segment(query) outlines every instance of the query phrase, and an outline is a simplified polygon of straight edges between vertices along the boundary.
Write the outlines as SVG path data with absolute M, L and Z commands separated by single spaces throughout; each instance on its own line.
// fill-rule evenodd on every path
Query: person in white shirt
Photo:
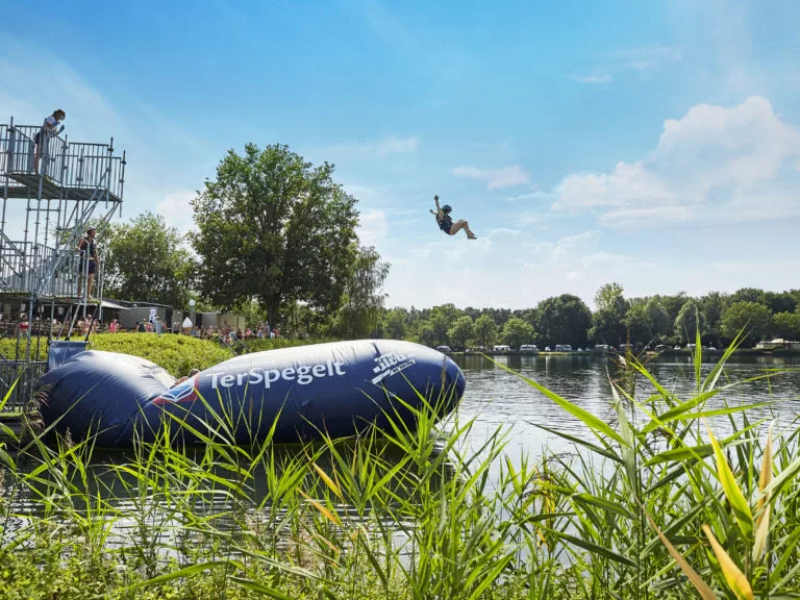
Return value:
M 61 122 L 66 118 L 66 113 L 62 109 L 58 109 L 51 115 L 46 118 L 40 130 L 35 137 L 35 148 L 34 171 L 37 175 L 39 172 L 39 160 L 41 156 L 47 157 L 47 152 L 50 139 L 63 131 L 64 125 L 59 126 Z

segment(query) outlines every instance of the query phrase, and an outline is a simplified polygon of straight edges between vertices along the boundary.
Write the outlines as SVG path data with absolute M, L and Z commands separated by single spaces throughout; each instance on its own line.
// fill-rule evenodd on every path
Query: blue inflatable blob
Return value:
M 452 411 L 465 390 L 465 378 L 456 364 L 445 355 L 426 347 L 407 342 L 387 340 L 364 340 L 297 347 L 242 355 L 222 363 L 178 383 L 161 367 L 139 357 L 99 351 L 80 352 L 40 378 L 37 390 L 44 422 L 63 434 L 68 428 L 74 439 L 96 434 L 99 447 L 130 447 L 136 438 L 151 442 L 166 423 L 185 443 L 199 442 L 204 436 L 246 444 L 265 439 L 271 432 L 276 442 L 295 442 L 326 435 L 336 438 L 352 435 L 370 425 L 387 426 L 389 418 L 407 427 L 415 427 L 416 413 L 426 401 L 435 406 L 440 417 Z

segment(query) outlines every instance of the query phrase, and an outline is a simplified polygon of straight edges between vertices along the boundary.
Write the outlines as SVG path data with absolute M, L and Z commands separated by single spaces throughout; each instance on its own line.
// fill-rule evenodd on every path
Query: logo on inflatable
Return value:
M 308 385 L 316 379 L 328 377 L 341 376 L 347 374 L 343 368 L 346 363 L 329 360 L 325 363 L 284 368 L 280 370 L 276 369 L 266 369 L 252 368 L 248 371 L 234 374 L 216 373 L 208 373 L 212 389 L 237 387 L 262 385 L 267 389 L 280 380 L 295 382 L 300 385 Z
M 164 405 L 170 403 L 182 403 L 193 402 L 198 399 L 196 384 L 198 376 L 194 376 L 183 383 L 176 386 L 157 398 L 153 399 L 152 403 L 156 405 Z
M 381 355 L 373 360 L 379 364 L 372 369 L 376 376 L 371 380 L 373 384 L 378 384 L 386 378 L 394 375 L 415 364 L 415 360 L 406 354 L 398 352 L 392 352 Z

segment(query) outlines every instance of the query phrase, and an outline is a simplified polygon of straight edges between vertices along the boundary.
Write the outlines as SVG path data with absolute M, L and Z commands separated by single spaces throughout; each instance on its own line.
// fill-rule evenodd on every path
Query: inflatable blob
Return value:
M 423 407 L 423 398 L 437 407 L 440 418 L 452 410 L 465 391 L 465 378 L 456 364 L 442 353 L 413 343 L 387 340 L 363 340 L 296 347 L 242 355 L 214 366 L 179 383 L 157 364 L 129 355 L 98 351 L 81 351 L 46 373 L 39 381 L 37 390 L 44 422 L 62 434 L 69 430 L 74 439 L 96 434 L 98 447 L 130 447 L 136 438 L 151 442 L 166 423 L 185 443 L 198 443 L 205 436 L 247 445 L 271 435 L 276 442 L 295 442 L 325 435 L 336 437 L 351 436 L 371 424 L 386 426 L 389 418 L 413 429 L 416 409 Z

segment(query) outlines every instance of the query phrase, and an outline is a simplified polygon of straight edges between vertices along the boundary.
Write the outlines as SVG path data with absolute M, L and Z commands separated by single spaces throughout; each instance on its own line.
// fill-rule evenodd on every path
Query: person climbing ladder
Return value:
M 96 227 L 90 227 L 86 232 L 86 237 L 81 239 L 76 249 L 80 254 L 78 280 L 78 286 L 77 297 L 81 297 L 82 280 L 84 272 L 87 274 L 87 298 L 91 299 L 92 295 L 94 279 L 99 267 L 99 258 L 97 253 L 96 238 Z
M 450 215 L 452 209 L 449 205 L 439 206 L 439 197 L 435 194 L 436 211 L 430 211 L 435 217 L 439 228 L 448 235 L 454 235 L 459 231 L 463 229 L 467 235 L 468 239 L 473 240 L 478 238 L 470 229 L 467 220 L 459 220 L 454 223 Z

